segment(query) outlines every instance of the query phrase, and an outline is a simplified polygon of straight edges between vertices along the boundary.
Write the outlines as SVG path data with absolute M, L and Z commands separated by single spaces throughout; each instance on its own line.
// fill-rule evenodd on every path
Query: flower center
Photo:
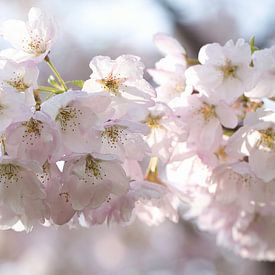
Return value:
M 6 188 L 8 188 L 7 181 L 12 182 L 18 182 L 19 178 L 18 174 L 20 167 L 12 164 L 1 164 L 0 167 L 0 180 L 2 183 L 6 183 Z
M 101 168 L 100 161 L 96 159 L 95 159 L 90 155 L 89 154 L 86 158 L 85 174 L 86 173 L 92 173 L 93 176 L 97 179 L 102 179 L 101 174 L 102 166 Z
M 57 115 L 55 120 L 60 123 L 60 126 L 62 131 L 66 131 L 68 127 L 72 129 L 73 133 L 75 131 L 75 127 L 76 127 L 81 124 L 75 120 L 80 116 L 78 115 L 82 115 L 82 114 L 81 110 L 80 110 L 75 107 L 71 106 L 67 106 L 59 109 L 59 113 Z
M 41 55 L 41 54 L 45 53 L 46 50 L 43 39 L 37 34 L 34 34 L 33 31 L 31 31 L 29 36 L 24 38 L 22 41 L 23 45 L 22 49 L 28 53 L 33 54 L 34 54 L 37 56 Z
M 0 114 L 3 114 L 3 112 L 7 107 L 4 105 L 0 103 Z
M 33 146 L 35 142 L 41 135 L 41 130 L 43 127 L 43 125 L 41 121 L 31 118 L 30 120 L 22 123 L 21 125 L 26 128 L 25 129 L 24 132 L 22 136 L 22 141 L 28 145 L 29 145 Z
M 70 198 L 70 194 L 67 192 L 61 192 L 60 194 L 59 192 L 59 197 L 63 198 L 64 199 L 66 203 L 68 203 Z
M 116 96 L 118 96 L 120 94 L 119 89 L 122 82 L 122 79 L 115 78 L 111 73 L 107 78 L 96 81 L 99 83 L 103 86 L 104 90 Z
M 5 81 L 7 84 L 14 88 L 18 91 L 22 92 L 29 88 L 29 85 L 25 83 L 22 76 L 19 75 L 15 77 L 10 79 L 10 80 Z
M 219 69 L 223 72 L 224 78 L 228 78 L 231 77 L 236 78 L 236 74 L 238 67 L 238 66 L 231 64 L 233 63 L 229 60 L 226 60 L 225 64 L 224 65 L 219 67 Z
M 156 128 L 161 128 L 161 124 L 160 122 L 162 118 L 163 117 L 159 115 L 155 115 L 155 116 L 151 114 L 149 114 L 145 122 L 149 128 L 153 129 Z
M 275 138 L 275 133 L 272 128 L 269 128 L 265 130 L 259 130 L 260 135 L 260 139 L 259 143 L 264 146 L 270 149 L 272 149 L 274 148 Z
M 202 107 L 202 108 L 198 111 L 202 114 L 205 121 L 209 121 L 212 118 L 216 116 L 215 110 L 215 106 L 213 105 L 209 105 L 211 104 L 204 103 Z
M 175 85 L 175 89 L 176 93 L 180 93 L 179 94 L 183 92 L 185 87 L 183 84 L 178 83 Z
M 101 135 L 102 139 L 102 143 L 105 139 L 111 148 L 116 147 L 116 143 L 120 142 L 120 143 L 124 144 L 124 140 L 127 140 L 127 132 L 126 134 L 123 127 L 116 126 L 113 126 L 105 128 L 104 133 L 103 131 Z
M 36 135 L 36 136 L 40 136 L 41 132 L 41 128 L 43 128 L 43 123 L 41 121 L 31 118 L 29 119 L 31 120 L 22 123 L 23 127 L 24 125 L 26 129 L 25 132 L 27 134 L 32 134 L 32 133 Z
M 225 148 L 224 146 L 220 146 L 216 152 L 215 151 L 215 155 L 216 155 L 218 159 L 223 160 L 223 161 L 227 159 L 227 153 L 225 152 Z

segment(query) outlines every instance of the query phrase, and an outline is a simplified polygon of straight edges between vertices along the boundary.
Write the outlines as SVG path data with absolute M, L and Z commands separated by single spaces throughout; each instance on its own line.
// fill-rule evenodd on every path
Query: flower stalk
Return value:
M 48 55 L 44 58 L 44 59 L 51 69 L 55 75 L 61 86 L 62 86 L 65 92 L 66 90 L 67 92 L 68 88 L 66 84 L 59 73 L 54 65 L 51 61 Z

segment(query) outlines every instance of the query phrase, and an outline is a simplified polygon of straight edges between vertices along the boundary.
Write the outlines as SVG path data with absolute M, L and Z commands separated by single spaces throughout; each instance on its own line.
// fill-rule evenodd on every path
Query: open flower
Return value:
M 215 150 L 222 141 L 222 137 L 223 131 L 222 126 L 229 128 L 236 128 L 238 121 L 235 111 L 223 101 L 217 101 L 219 102 L 212 101 L 208 98 L 197 94 L 194 94 L 187 97 L 183 98 L 182 105 L 176 112 L 181 119 L 186 125 L 187 137 L 187 143 L 190 148 L 206 151 L 211 151 Z
M 3 228 L 11 228 L 17 221 L 21 221 L 27 231 L 31 230 L 33 225 L 39 222 L 43 223 L 48 214 L 47 213 L 47 208 L 45 202 L 46 196 L 44 188 L 35 174 L 40 172 L 39 167 L 29 162 L 23 162 L 5 157 L 1 159 L 0 166 L 0 176 L 1 180 L 0 197 L 0 212 L 3 206 L 4 212 L 4 216 L 8 211 L 13 217 L 13 223 L 7 227 L 5 223 Z
M 89 206 L 93 208 L 98 207 L 107 200 L 110 194 L 121 195 L 127 192 L 129 185 L 129 180 L 119 162 L 105 155 L 85 154 L 80 154 L 82 155 L 71 156 L 65 163 L 63 171 L 63 180 L 71 201 L 73 209 L 78 210 L 83 210 L 84 208 Z
M 193 85 L 196 90 L 207 96 L 217 100 L 222 100 L 230 104 L 232 103 L 245 92 L 251 90 L 255 84 L 257 74 L 254 69 L 250 66 L 252 58 L 249 44 L 244 42 L 244 40 L 240 39 L 234 44 L 232 40 L 230 40 L 223 46 L 216 43 L 206 45 L 201 48 L 198 58 L 201 64 L 190 67 L 186 72 L 187 82 Z
M 88 225 L 102 224 L 105 222 L 108 224 L 114 223 L 119 224 L 127 224 L 131 222 L 132 213 L 135 206 L 135 199 L 130 189 L 126 194 L 120 195 L 110 194 L 105 202 L 102 203 L 98 208 L 94 208 L 88 207 L 83 212 L 85 219 L 85 223 Z
M 123 55 L 114 60 L 106 56 L 95 56 L 90 63 L 90 68 L 93 70 L 89 80 L 85 81 L 83 88 L 84 91 L 91 92 L 103 92 L 112 96 L 112 106 L 116 109 L 117 113 L 116 118 L 122 118 L 123 116 L 127 117 L 128 111 L 135 109 L 137 113 L 141 107 L 145 105 L 145 107 L 153 104 L 151 98 L 155 96 L 155 92 L 147 81 L 143 77 L 144 65 L 140 62 L 140 58 L 132 55 Z
M 253 55 L 253 67 L 259 71 L 259 78 L 256 86 L 251 90 L 246 92 L 245 95 L 249 97 L 255 98 L 270 97 L 274 97 L 275 95 L 274 87 L 275 83 L 275 79 L 274 75 L 275 71 L 275 48 L 274 46 L 272 47 L 267 49 L 259 50 L 255 51 Z
M 167 35 L 160 33 L 154 36 L 154 41 L 157 47 L 165 56 L 164 58 L 157 62 L 154 69 L 148 69 L 149 74 L 153 77 L 153 80 L 160 86 L 156 88 L 158 100 L 169 104 L 170 101 L 181 96 L 185 89 L 186 85 L 186 81 L 184 73 L 187 67 L 186 57 L 186 53 L 184 48 L 180 44 L 177 40 Z
M 30 107 L 35 105 L 35 102 L 33 94 L 33 90 L 37 88 L 37 82 L 39 71 L 37 67 L 32 63 L 22 63 L 18 64 L 13 61 L 9 60 L 2 60 L 0 64 L 0 87 L 7 92 L 11 91 L 25 94 L 26 105 L 30 106 Z
M 177 209 L 179 204 L 179 200 L 177 197 L 166 185 L 147 181 L 135 181 L 131 183 L 131 188 L 136 200 L 136 203 L 134 211 L 138 218 L 149 226 L 158 225 L 163 222 L 167 218 L 174 222 L 178 222 L 178 213 Z
M 124 162 L 125 159 L 129 159 L 141 161 L 149 152 L 149 147 L 143 139 L 144 134 L 148 134 L 149 130 L 147 126 L 143 124 L 125 120 L 111 120 L 104 123 L 104 130 L 96 131 L 95 138 L 93 142 L 94 153 L 95 152 L 102 154 L 110 154 L 114 155 Z
M 173 141 L 177 141 L 179 136 L 184 130 L 180 124 L 178 118 L 173 114 L 173 110 L 163 103 L 157 102 L 155 106 L 149 109 L 145 118 L 144 121 L 150 129 L 150 133 L 145 137 L 145 139 L 152 151 L 152 156 L 156 156 L 160 158 L 164 162 L 168 161 L 171 154 L 173 145 Z
M 106 95 L 88 94 L 84 92 L 76 91 L 70 91 L 63 94 L 58 95 L 46 101 L 42 105 L 41 110 L 50 116 L 56 123 L 64 145 L 64 150 L 68 152 L 78 152 L 76 153 L 90 152 L 92 147 L 91 146 L 92 141 L 91 132 L 92 128 L 101 129 L 104 121 L 107 121 L 110 113 L 108 107 L 110 103 L 110 99 Z
M 24 94 L 20 93 L 12 92 L 7 92 L 0 89 L 0 132 L 2 132 L 13 122 L 19 121 L 29 117 L 31 113 L 31 111 L 25 103 L 25 98 Z
M 101 224 L 105 222 L 109 223 L 128 224 L 133 220 L 136 215 L 141 221 L 150 226 L 156 226 L 168 219 L 174 222 L 178 222 L 178 214 L 177 210 L 179 203 L 179 199 L 165 185 L 144 181 L 131 181 L 128 192 L 122 195 L 110 194 L 107 200 L 97 208 L 87 208 L 83 211 L 85 219 L 85 221 L 88 225 Z
M 45 162 L 43 166 L 43 172 L 37 175 L 39 178 L 45 189 L 47 197 L 46 198 L 46 202 L 49 209 L 49 216 L 50 221 L 57 225 L 61 225 L 66 223 L 70 221 L 74 215 L 76 211 L 72 207 L 71 199 L 69 194 L 67 191 L 66 187 L 62 181 L 62 174 L 55 163 Z
M 5 50 L 1 52 L 1 56 L 10 59 L 12 59 L 18 62 L 29 60 L 36 62 L 36 63 L 42 61 L 49 52 L 52 46 L 54 39 L 56 30 L 55 29 L 55 25 L 52 18 L 49 17 L 45 14 L 38 8 L 31 8 L 28 15 L 28 21 L 24 22 L 19 20 L 8 20 L 0 25 L 0 35 L 5 39 L 10 42 L 13 48 Z
M 243 156 L 248 156 L 248 162 L 254 172 L 257 176 L 265 181 L 269 181 L 275 178 L 275 172 L 273 168 L 275 164 L 275 117 L 273 112 L 269 111 L 263 111 L 262 109 L 258 109 L 258 111 L 254 113 L 248 114 L 248 115 L 244 122 L 244 126 L 239 129 L 232 137 L 231 142 L 231 149 Z
M 10 156 L 23 160 L 29 160 L 36 161 L 42 166 L 46 161 L 51 160 L 54 156 L 58 156 L 58 151 L 61 145 L 61 141 L 56 126 L 49 116 L 46 115 L 41 112 L 36 112 L 36 113 L 26 120 L 25 120 L 11 124 L 5 131 L 5 146 L 6 152 Z
M 265 259 L 274 260 L 275 256 L 275 245 L 273 236 L 271 232 L 274 227 L 274 208 L 275 196 L 274 181 L 266 182 L 263 181 L 255 175 L 248 164 L 244 162 L 239 162 L 229 165 L 222 165 L 214 170 L 208 181 L 208 185 L 200 189 L 195 189 L 193 195 L 194 199 L 191 205 L 189 216 L 197 217 L 199 226 L 202 229 L 217 233 L 217 240 L 219 244 L 231 248 L 237 253 L 247 258 L 260 260 Z

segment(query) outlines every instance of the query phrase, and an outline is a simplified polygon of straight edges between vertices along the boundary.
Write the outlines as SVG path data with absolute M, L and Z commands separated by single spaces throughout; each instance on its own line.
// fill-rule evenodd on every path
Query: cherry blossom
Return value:
M 70 91 L 63 94 L 58 95 L 46 101 L 42 105 L 41 110 L 50 116 L 56 123 L 63 142 L 65 151 L 81 153 L 88 151 L 91 146 L 92 138 L 90 134 L 93 127 L 97 129 L 103 128 L 102 123 L 108 119 L 110 113 L 108 109 L 107 109 L 110 103 L 110 99 L 106 96 L 93 94 L 88 95 L 87 93 L 79 91 Z
M 153 77 L 154 81 L 160 86 L 156 88 L 158 100 L 162 101 L 167 103 L 175 98 L 180 97 L 184 91 L 186 86 L 186 81 L 184 73 L 187 67 L 186 54 L 184 49 L 177 40 L 164 34 L 157 34 L 154 38 L 154 42 L 160 51 L 166 56 L 156 63 L 156 68 L 148 70 L 149 74 Z
M 34 89 L 37 89 L 37 82 L 39 71 L 35 65 L 31 63 L 22 63 L 18 64 L 13 61 L 9 60 L 2 60 L 0 63 L 1 64 L 0 75 L 0 86 L 3 90 L 7 91 L 14 91 L 20 93 L 25 93 L 25 98 L 26 104 L 30 106 L 30 107 L 35 105 L 35 102 L 33 92 Z
M 27 117 L 31 114 L 31 111 L 25 103 L 25 98 L 24 94 L 19 93 L 10 91 L 8 92 L 5 91 L 0 89 L 0 132 L 2 132 L 13 122 L 19 121 Z
M 7 229 L 12 227 L 17 221 L 21 221 L 27 231 L 31 230 L 32 226 L 36 223 L 41 222 L 42 224 L 47 216 L 47 208 L 45 202 L 46 195 L 44 189 L 36 175 L 35 171 L 39 173 L 39 167 L 32 163 L 24 162 L 6 157 L 2 157 L 0 165 L 1 188 L 0 193 L 0 203 L 3 210 L 4 220 L 9 217 L 8 227 L 6 223 L 3 224 L 3 228 Z
M 105 222 L 108 224 L 114 223 L 119 224 L 123 224 L 128 225 L 132 220 L 132 216 L 133 210 L 135 206 L 135 199 L 130 189 L 126 194 L 120 195 L 110 194 L 105 202 L 104 202 L 97 208 L 88 207 L 83 211 L 85 220 L 85 225 L 89 225 L 102 224 Z
M 267 49 L 259 50 L 255 51 L 253 55 L 253 67 L 259 71 L 259 79 L 256 86 L 251 90 L 246 92 L 245 94 L 249 97 L 257 98 L 268 97 L 274 97 L 275 95 L 274 88 L 274 81 L 275 59 L 275 50 L 274 46 L 272 47 Z
M 1 52 L 1 56 L 20 62 L 24 61 L 29 60 L 36 62 L 36 63 L 42 61 L 49 52 L 51 48 L 55 38 L 56 28 L 52 18 L 49 17 L 45 14 L 38 8 L 31 8 L 28 15 L 28 21 L 24 22 L 19 20 L 8 20 L 4 22 L 0 25 L 0 35 L 6 40 L 10 42 L 13 48 L 8 49 Z
M 27 21 L 9 20 L 0 25 L 0 35 L 14 47 L 0 52 L 0 143 L 1 147 L 0 170 L 1 183 L 0 192 L 0 230 L 8 229 L 29 231 L 38 224 L 49 226 L 67 225 L 71 227 L 110 224 L 129 225 L 136 217 L 149 226 L 157 225 L 166 220 L 178 223 L 179 217 L 195 220 L 199 228 L 215 234 L 218 244 L 229 248 L 241 256 L 256 260 L 275 260 L 274 214 L 275 206 L 275 113 L 273 84 L 274 67 L 274 46 L 268 49 L 258 49 L 251 40 L 250 45 L 240 38 L 235 44 L 231 39 L 223 46 L 217 43 L 208 44 L 202 47 L 197 60 L 190 58 L 184 48 L 176 39 L 164 34 L 158 34 L 153 38 L 156 46 L 164 56 L 149 72 L 157 86 L 155 91 L 143 75 L 145 67 L 139 57 L 125 54 L 113 59 L 107 56 L 94 56 L 90 63 L 91 74 L 88 80 L 64 80 L 49 58 L 56 32 L 53 20 L 37 8 L 31 8 Z M 54 76 L 49 77 L 47 86 L 45 79 L 38 80 L 39 70 L 37 63 L 44 61 L 48 64 Z
M 97 131 L 96 138 L 94 141 L 94 151 L 98 153 L 105 154 L 112 154 L 116 156 L 123 161 L 127 158 L 128 159 L 133 159 L 141 161 L 145 155 L 149 155 L 150 150 L 146 143 L 143 139 L 143 135 L 148 133 L 148 127 L 143 124 L 125 120 L 111 120 L 104 123 L 104 131 Z
M 50 215 L 51 220 L 54 224 L 61 225 L 65 224 L 71 220 L 74 215 L 76 211 L 72 207 L 71 199 L 66 187 L 62 181 L 62 174 L 55 163 L 45 162 L 43 166 L 43 172 L 37 175 L 41 182 L 45 187 L 47 203 L 49 209 Z
M 274 224 L 274 218 L 272 212 L 274 205 L 274 182 L 267 183 L 256 177 L 247 163 L 241 162 L 235 163 L 229 166 L 223 165 L 214 170 L 206 187 L 200 191 L 196 190 L 199 194 L 193 202 L 194 206 L 189 214 L 191 217 L 197 216 L 200 228 L 216 233 L 219 244 L 230 247 L 244 257 L 248 257 L 254 259 L 274 259 L 274 243 L 267 230 L 265 235 L 261 237 L 258 235 L 267 223 Z M 267 227 L 272 229 L 272 226 Z
M 244 122 L 244 126 L 237 131 L 232 138 L 232 142 L 231 147 L 235 149 L 235 151 L 244 156 L 248 156 L 248 162 L 251 167 L 256 175 L 265 181 L 269 181 L 275 178 L 274 170 L 272 168 L 274 164 L 275 159 L 274 148 L 274 113 L 269 111 L 265 112 L 260 108 L 256 113 L 249 114 Z
M 138 57 L 131 55 L 123 55 L 114 60 L 106 56 L 98 56 L 93 58 L 90 63 L 90 68 L 93 70 L 89 80 L 85 81 L 83 88 L 84 91 L 92 93 L 101 92 L 112 96 L 112 104 L 117 112 L 116 118 L 125 118 L 129 110 L 134 109 L 137 113 L 142 106 L 149 106 L 153 104 L 152 97 L 155 97 L 155 92 L 148 82 L 143 77 L 144 66 Z
M 193 85 L 195 89 L 201 93 L 214 99 L 224 100 L 228 103 L 232 103 L 245 92 L 251 90 L 255 84 L 258 75 L 251 65 L 252 58 L 249 44 L 240 38 L 236 43 L 236 44 L 231 40 L 227 42 L 224 46 L 219 45 L 218 43 L 208 44 L 201 48 L 198 58 L 201 64 L 190 67 L 186 72 L 187 82 Z
M 84 211 L 85 222 L 89 224 L 101 224 L 106 221 L 108 224 L 115 223 L 127 225 L 133 221 L 135 216 L 145 223 L 150 226 L 154 226 L 158 225 L 167 219 L 169 219 L 174 222 L 178 222 L 178 213 L 177 209 L 179 204 L 179 200 L 166 186 L 155 183 L 143 181 L 131 181 L 128 192 L 122 195 L 118 195 L 110 194 L 107 200 L 99 208 L 86 208 Z
M 88 206 L 95 208 L 99 206 L 107 200 L 110 194 L 121 195 L 127 192 L 129 185 L 129 180 L 119 162 L 105 155 L 101 155 L 81 154 L 82 155 L 71 156 L 65 163 L 63 173 L 63 181 L 64 181 L 69 194 L 73 209 L 78 210 L 82 210 Z
M 216 148 L 222 143 L 223 127 L 230 128 L 234 128 L 237 126 L 238 120 L 234 110 L 224 102 L 222 101 L 215 102 L 210 100 L 206 97 L 195 94 L 183 98 L 182 107 L 178 108 L 176 112 L 181 119 L 186 123 L 188 132 L 187 142 L 190 148 L 194 147 L 199 150 L 203 149 L 204 150 L 212 151 Z
M 6 129 L 5 134 L 5 145 L 6 153 L 10 156 L 19 158 L 23 160 L 26 159 L 36 161 L 41 165 L 42 165 L 47 161 L 57 157 L 58 148 L 61 146 L 61 143 L 57 128 L 51 119 L 46 115 L 41 112 L 37 112 L 27 120 L 22 121 L 13 123 Z
M 148 126 L 151 130 L 149 134 L 144 138 L 150 147 L 152 151 L 152 156 L 156 156 L 160 158 L 163 162 L 167 162 L 171 154 L 173 148 L 172 143 L 178 139 L 178 134 L 183 132 L 181 128 L 180 122 L 174 114 L 172 109 L 165 104 L 159 102 L 153 107 L 149 109 L 149 111 L 144 119 L 144 121 Z
M 138 218 L 150 226 L 155 226 L 161 224 L 166 218 L 174 222 L 178 222 L 178 213 L 177 209 L 179 204 L 179 200 L 177 196 L 172 192 L 165 185 L 158 183 L 154 183 L 146 181 L 139 182 L 133 182 L 131 186 L 132 187 L 137 198 L 136 202 L 136 206 L 134 210 Z

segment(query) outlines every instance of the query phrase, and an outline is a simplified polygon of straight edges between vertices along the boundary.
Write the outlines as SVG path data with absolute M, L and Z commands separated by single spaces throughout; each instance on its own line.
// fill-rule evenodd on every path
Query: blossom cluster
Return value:
M 0 171 L 0 229 L 30 230 L 37 224 L 49 225 L 91 226 L 104 223 L 129 224 L 135 216 L 150 225 L 156 225 L 167 218 L 177 223 L 180 202 L 188 206 L 185 218 L 195 218 L 200 228 L 215 233 L 219 244 L 229 247 L 242 256 L 260 260 L 275 260 L 275 187 L 275 116 L 273 102 L 275 95 L 275 47 L 261 50 L 255 47 L 253 38 L 248 44 L 241 38 L 235 43 L 230 40 L 223 46 L 216 43 L 206 45 L 201 48 L 198 59 L 191 59 L 177 40 L 164 34 L 157 34 L 153 40 L 164 57 L 148 72 L 157 85 L 155 90 L 144 77 L 144 66 L 139 57 L 131 55 L 122 55 L 113 60 L 106 56 L 95 56 L 90 62 L 91 75 L 87 81 L 78 80 L 64 81 L 50 59 L 50 52 L 56 38 L 56 28 L 54 20 L 37 8 L 32 8 L 28 15 L 28 21 L 9 20 L 0 24 L 0 36 L 11 44 L 11 48 L 0 51 L 0 124 L 1 146 Z M 42 63 L 48 64 L 53 73 L 45 86 L 38 84 L 39 68 Z
M 50 59 L 50 53 L 56 37 L 56 27 L 53 19 L 37 8 L 32 8 L 29 12 L 27 22 L 16 20 L 9 20 L 0 24 L 0 36 L 11 44 L 11 48 L 0 51 L 0 120 L 1 142 L 0 176 L 1 180 L 0 203 L 0 229 L 30 230 L 38 223 L 46 225 L 59 225 L 63 224 L 89 226 L 106 222 L 129 223 L 135 215 L 150 224 L 157 224 L 167 217 L 177 221 L 177 202 L 167 184 L 152 181 L 151 178 L 157 175 L 156 162 L 151 154 L 152 148 L 157 151 L 155 140 L 159 138 L 150 129 L 156 128 L 154 112 L 162 114 L 164 106 L 155 106 L 156 92 L 143 77 L 144 67 L 139 57 L 131 55 L 122 55 L 114 60 L 106 56 L 95 56 L 90 63 L 91 75 L 87 81 L 74 80 L 65 82 Z M 47 63 L 55 74 L 48 79 L 49 86 L 38 85 L 39 66 L 43 62 Z M 169 113 L 166 119 L 170 124 Z M 148 171 L 145 167 L 150 163 Z
M 157 35 L 155 39 L 161 50 L 165 49 L 166 57 L 156 64 L 156 68 L 149 71 L 159 86 L 156 90 L 161 96 L 165 95 L 169 105 L 182 124 L 184 130 L 182 134 L 178 134 L 177 141 L 172 144 L 173 149 L 166 167 L 169 183 L 179 185 L 181 197 L 189 206 L 185 218 L 195 218 L 199 227 L 203 230 L 215 233 L 218 244 L 228 247 L 243 257 L 259 260 L 275 260 L 275 195 L 274 191 L 275 181 L 275 116 L 274 102 L 275 92 L 274 88 L 275 52 L 274 47 L 261 50 L 254 45 L 254 38 L 248 44 L 241 38 L 235 44 L 231 39 L 224 46 L 217 43 L 207 44 L 201 48 L 198 55 L 198 60 L 190 59 L 177 41 L 164 35 Z

